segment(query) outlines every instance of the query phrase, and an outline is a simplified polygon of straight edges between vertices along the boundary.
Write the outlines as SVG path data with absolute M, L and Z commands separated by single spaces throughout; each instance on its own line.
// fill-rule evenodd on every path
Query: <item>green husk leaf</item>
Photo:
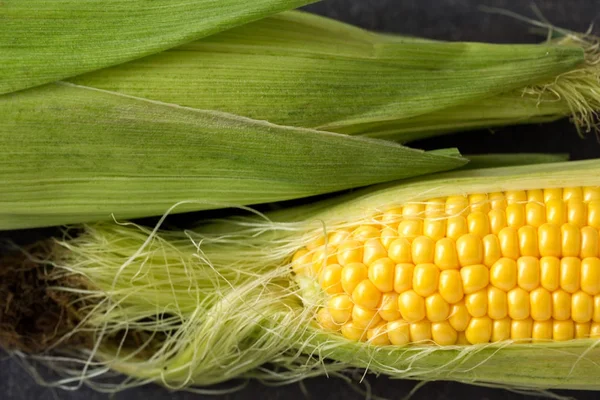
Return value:
M 472 169 L 489 168 L 513 166 L 540 164 L 569 161 L 569 153 L 518 153 L 502 154 L 498 154 L 488 154 L 468 155 L 464 156 L 469 159 L 469 163 L 461 168 L 464 169 Z
M 154 230 L 129 224 L 100 223 L 83 226 L 81 236 L 62 240 L 40 261 L 55 266 L 49 277 L 56 283 L 47 290 L 71 294 L 80 300 L 81 324 L 69 334 L 92 335 L 93 350 L 83 345 L 80 355 L 67 348 L 70 357 L 46 359 L 66 375 L 64 386 L 72 385 L 70 374 L 101 390 L 118 390 L 150 382 L 159 382 L 172 388 L 201 387 L 236 378 L 256 378 L 274 384 L 290 383 L 312 376 L 327 374 L 334 377 L 349 368 L 364 368 L 370 372 L 398 378 L 421 380 L 448 380 L 518 389 L 542 390 L 559 388 L 599 390 L 600 365 L 597 361 L 600 339 L 590 339 L 551 343 L 528 343 L 508 341 L 487 345 L 442 347 L 434 345 L 378 346 L 348 341 L 336 333 L 325 333 L 313 321 L 316 309 L 321 306 L 310 283 L 292 274 L 289 261 L 294 252 L 330 229 L 364 223 L 386 207 L 449 195 L 554 187 L 600 186 L 600 160 L 540 164 L 534 168 L 524 166 L 450 172 L 367 189 L 311 206 L 304 206 L 252 218 L 233 218 L 187 231 Z M 125 373 L 128 378 L 112 387 L 101 382 L 107 367 Z M 91 350 L 96 362 L 74 369 L 68 361 L 78 357 L 88 360 Z M 136 342 L 119 339 L 130 334 L 143 340 Z M 77 278 L 80 286 L 74 287 L 69 279 Z
M 553 120 L 570 115 L 581 115 L 579 123 L 583 130 L 591 129 L 593 113 L 600 105 L 596 98 L 599 72 L 593 62 L 597 54 L 592 41 L 567 39 L 556 43 L 517 45 L 430 41 L 376 34 L 321 17 L 299 12 L 286 12 L 132 62 L 70 79 L 74 83 L 197 108 L 223 111 L 280 124 L 307 127 L 349 134 L 373 136 L 405 142 L 411 140 L 460 130 Z
M 93 0 L 4 0 L 0 5 L 0 94 L 15 91 L 118 64 L 152 54 L 262 18 L 266 16 L 305 5 L 316 0 L 254 0 L 250 2 L 237 0 L 162 0 L 149 2 L 145 0 L 117 0 L 109 3 Z
M 112 214 L 118 219 L 161 215 L 178 202 L 184 202 L 174 212 L 180 212 L 277 201 L 315 195 L 459 167 L 467 162 L 454 149 L 442 154 L 429 153 L 404 147 L 391 142 L 275 125 L 219 112 L 198 110 L 69 84 L 51 84 L 47 86 L 0 96 L 0 148 L 4 149 L 0 157 L 0 229 L 12 229 L 111 219 Z

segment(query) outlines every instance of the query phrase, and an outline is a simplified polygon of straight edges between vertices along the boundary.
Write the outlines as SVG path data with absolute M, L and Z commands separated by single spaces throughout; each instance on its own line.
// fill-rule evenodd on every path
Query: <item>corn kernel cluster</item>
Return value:
M 291 260 L 295 274 L 315 277 L 327 297 L 327 303 L 317 313 L 317 321 L 325 329 L 338 332 L 350 340 L 367 341 L 377 345 L 402 345 L 418 342 L 434 342 L 441 345 L 486 343 L 507 340 L 567 340 L 575 338 L 600 337 L 600 260 L 599 255 L 600 187 L 575 187 L 571 188 L 503 192 L 450 197 L 412 203 L 383 212 L 370 223 L 347 229 L 337 230 L 297 251 Z

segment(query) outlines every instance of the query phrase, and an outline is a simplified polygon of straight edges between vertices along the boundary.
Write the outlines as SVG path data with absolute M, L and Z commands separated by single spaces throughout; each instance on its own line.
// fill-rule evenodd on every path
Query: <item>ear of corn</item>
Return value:
M 183 1 L 179 0 L 160 1 L 130 0 L 113 1 L 109 4 L 93 0 L 57 0 L 50 2 L 42 0 L 4 0 L 0 9 L 0 94 L 23 89 L 121 63 L 148 55 L 276 13 L 308 4 L 312 0 L 258 0 L 250 2 L 235 0 L 208 1 L 204 0 Z
M 235 206 L 304 197 L 458 167 L 468 162 L 455 151 L 429 153 L 407 148 L 394 143 L 298 128 L 285 127 L 216 112 L 193 109 L 67 84 L 52 84 L 44 87 L 0 96 L 0 138 L 2 174 L 0 181 L 0 229 L 12 229 L 110 219 L 112 215 L 119 219 L 160 215 L 179 202 L 175 212 Z
M 74 83 L 197 108 L 224 111 L 281 124 L 308 127 L 350 134 L 380 137 L 404 142 L 424 137 L 462 130 L 521 123 L 536 123 L 572 115 L 581 118 L 575 122 L 583 130 L 591 129 L 594 120 L 588 113 L 600 108 L 597 94 L 599 73 L 593 39 L 570 39 L 538 45 L 500 45 L 477 43 L 458 43 L 397 38 L 372 33 L 320 17 L 298 12 L 288 12 L 249 24 L 130 63 L 72 78 Z
M 192 231 L 153 231 L 131 225 L 102 224 L 87 225 L 81 236 L 60 242 L 49 258 L 55 267 L 50 279 L 77 275 L 87 282 L 85 289 L 57 284 L 48 289 L 79 294 L 83 303 L 81 332 L 94 332 L 97 364 L 83 375 L 92 384 L 105 365 L 143 382 L 154 381 L 177 387 L 206 385 L 237 377 L 250 377 L 281 383 L 326 373 L 335 374 L 348 367 L 359 367 L 394 377 L 424 380 L 450 380 L 515 388 L 541 389 L 562 388 L 598 389 L 596 301 L 588 301 L 600 291 L 597 209 L 600 201 L 600 163 L 596 161 L 540 164 L 534 172 L 527 166 L 461 171 L 366 190 L 318 204 L 280 211 L 261 217 L 240 217 L 201 226 Z M 433 263 L 422 263 L 433 257 L 426 235 L 434 235 L 437 243 L 450 241 L 456 253 L 453 258 L 448 251 L 439 260 L 434 247 Z M 393 308 L 388 301 L 411 291 L 417 293 L 404 304 L 409 306 L 427 293 L 423 307 Z M 140 353 L 140 345 L 128 346 L 121 339 L 124 329 L 145 334 L 142 347 L 151 353 Z M 545 231 L 548 226 L 559 230 L 559 246 L 547 246 Z M 437 221 L 446 225 L 441 236 L 424 227 Z M 502 265 L 516 264 L 512 275 L 495 273 Z M 407 272 L 397 275 L 386 274 L 391 256 L 394 274 L 401 265 Z M 451 305 L 463 302 L 468 309 L 451 314 Z M 406 241 L 405 250 L 393 250 L 392 242 Z M 558 300 L 549 310 L 546 292 Z M 528 243 L 534 229 L 538 236 L 537 246 Z M 495 214 L 504 215 L 503 225 L 492 221 Z M 453 229 L 463 217 L 466 231 Z M 500 239 L 510 230 L 515 240 Z M 424 235 L 416 234 L 413 226 L 420 226 Z M 497 252 L 485 245 L 495 241 Z M 431 271 L 440 274 L 431 280 Z

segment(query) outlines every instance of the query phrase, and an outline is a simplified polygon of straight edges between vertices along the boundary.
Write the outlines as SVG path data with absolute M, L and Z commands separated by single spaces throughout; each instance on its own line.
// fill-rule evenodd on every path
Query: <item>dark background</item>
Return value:
M 536 5 L 545 17 L 556 26 L 578 31 L 586 31 L 592 23 L 600 23 L 600 0 L 547 0 L 541 1 L 505 0 L 325 0 L 320 3 L 306 7 L 307 10 L 369 29 L 448 40 L 525 43 L 540 40 L 527 24 L 504 16 L 483 12 L 479 6 L 494 6 L 535 18 L 531 6 Z M 494 132 L 482 131 L 454 135 L 412 143 L 412 147 L 428 149 L 457 146 L 465 154 L 493 152 L 547 152 L 570 153 L 572 160 L 600 157 L 600 144 L 593 133 L 581 140 L 567 120 L 541 126 L 523 126 L 498 129 Z M 306 380 L 302 385 L 296 384 L 280 387 L 268 387 L 252 381 L 242 390 L 227 395 L 213 396 L 190 393 L 172 393 L 158 386 L 147 386 L 115 394 L 114 399 L 145 400 L 233 399 L 237 400 L 262 399 L 270 400 L 281 399 L 341 399 L 352 400 L 369 398 L 363 393 L 359 393 L 342 380 L 322 377 Z M 43 399 L 96 400 L 108 398 L 106 394 L 98 393 L 86 388 L 71 392 L 39 386 L 24 368 L 14 359 L 0 352 L 0 399 L 13 400 L 26 400 Z M 434 382 L 423 385 L 411 399 L 533 399 L 533 397 L 500 389 L 485 388 L 450 382 Z M 414 388 L 414 382 L 397 380 L 369 375 L 360 386 L 363 390 L 369 388 L 374 396 L 390 399 L 402 399 Z M 600 396 L 593 392 L 559 391 L 558 393 L 581 399 L 594 399 Z M 595 27 L 594 32 L 599 35 L 600 29 Z

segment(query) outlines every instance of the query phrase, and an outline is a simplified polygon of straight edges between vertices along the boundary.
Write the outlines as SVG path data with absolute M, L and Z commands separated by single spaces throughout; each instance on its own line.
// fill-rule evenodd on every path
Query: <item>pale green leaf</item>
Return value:
M 467 155 L 464 157 L 469 159 L 469 163 L 460 169 L 469 169 L 490 168 L 514 166 L 552 163 L 568 161 L 569 157 L 569 153 L 513 153 L 499 154 L 489 154 Z
M 180 206 L 174 212 L 179 212 L 276 201 L 321 194 L 459 167 L 467 162 L 454 151 L 432 154 L 404 147 L 391 142 L 298 128 L 279 126 L 219 112 L 198 110 L 69 84 L 52 84 L 47 86 L 0 96 L 0 171 L 0 229 L 11 229 L 109 219 L 113 213 L 119 219 L 160 215 L 180 201 L 194 201 Z

